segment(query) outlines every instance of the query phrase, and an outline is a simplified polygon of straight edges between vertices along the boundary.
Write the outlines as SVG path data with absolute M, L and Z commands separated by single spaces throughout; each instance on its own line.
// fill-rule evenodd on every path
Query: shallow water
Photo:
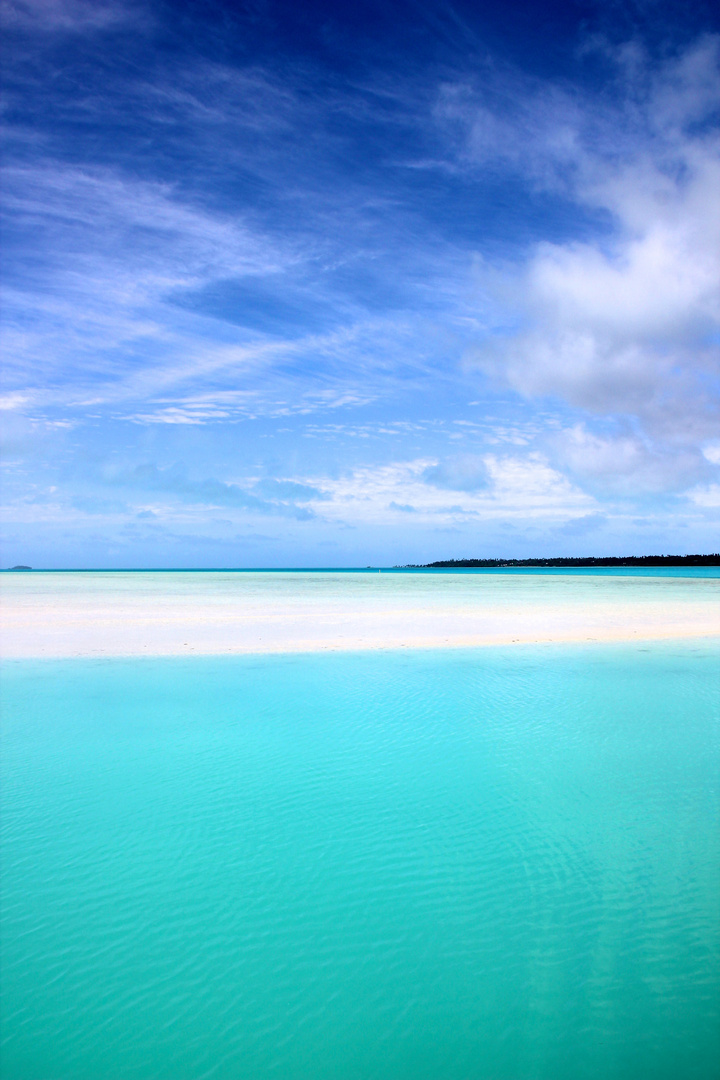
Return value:
M 3 681 L 3 1080 L 196 1080 L 201 1077 L 345 1080 L 656 1078 L 706 1080 L 720 1076 L 720 643 L 696 645 L 579 646 L 212 658 L 16 661 L 6 664 Z
M 485 571 L 408 573 L 374 573 L 334 571 L 151 571 L 0 573 L 0 634 L 4 655 L 14 658 L 249 653 L 343 649 L 462 646 L 522 642 L 700 637 L 720 635 L 720 567 L 670 573 L 621 574 L 603 571 L 565 574 Z

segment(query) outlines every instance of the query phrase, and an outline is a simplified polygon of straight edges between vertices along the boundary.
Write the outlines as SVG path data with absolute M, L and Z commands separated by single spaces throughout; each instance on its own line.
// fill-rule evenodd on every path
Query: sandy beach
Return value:
M 303 651 L 482 646 L 545 642 L 599 642 L 720 637 L 720 578 L 542 575 L 387 574 L 250 572 L 114 572 L 3 574 L 0 644 L 4 658 L 273 653 Z

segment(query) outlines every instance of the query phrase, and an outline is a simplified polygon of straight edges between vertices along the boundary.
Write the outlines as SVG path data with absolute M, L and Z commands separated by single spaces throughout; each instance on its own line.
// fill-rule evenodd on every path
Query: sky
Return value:
M 720 550 L 720 11 L 702 0 L 565 0 L 281 2 L 277 0 L 3 0 L 4 52 L 2 223 L 2 488 L 4 523 L 3 564 L 52 568 L 358 566 L 422 563 L 438 559 L 706 553 Z

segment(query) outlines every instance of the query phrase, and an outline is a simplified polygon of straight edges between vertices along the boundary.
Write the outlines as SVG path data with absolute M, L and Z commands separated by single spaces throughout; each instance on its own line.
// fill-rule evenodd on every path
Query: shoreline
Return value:
M 631 636 L 618 634 L 583 636 L 468 638 L 447 640 L 433 639 L 412 640 L 401 643 L 377 639 L 370 642 L 365 641 L 321 642 L 305 641 L 283 646 L 207 648 L 191 646 L 181 646 L 171 649 L 149 648 L 126 650 L 83 649 L 76 651 L 1 651 L 0 664 L 35 661 L 160 659 L 285 656 L 317 655 L 327 653 L 420 652 L 506 648 L 530 646 L 569 646 L 638 645 L 655 643 L 699 644 L 717 642 L 720 647 L 720 630 L 690 632 L 635 633 Z

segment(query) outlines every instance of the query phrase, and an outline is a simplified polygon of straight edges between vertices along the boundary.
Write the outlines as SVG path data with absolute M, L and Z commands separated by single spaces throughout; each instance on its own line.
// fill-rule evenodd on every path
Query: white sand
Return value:
M 501 574 L 471 575 L 300 573 L 155 573 L 16 573 L 0 575 L 2 598 L 0 649 L 5 658 L 269 653 L 299 651 L 480 646 L 515 643 L 644 640 L 720 636 L 720 578 L 696 578 Z

